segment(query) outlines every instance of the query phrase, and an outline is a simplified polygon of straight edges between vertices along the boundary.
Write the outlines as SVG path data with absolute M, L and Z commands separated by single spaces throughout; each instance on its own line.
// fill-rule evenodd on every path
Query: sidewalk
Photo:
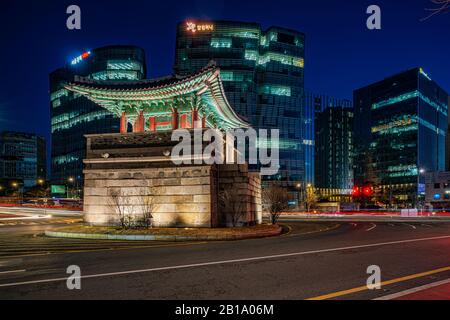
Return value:
M 405 301 L 416 300 L 414 301 L 423 300 L 450 300 L 450 279 L 444 280 L 417 287 L 400 292 L 385 296 L 374 300 L 401 300 Z
M 450 280 L 445 280 L 449 282 L 440 285 L 426 288 L 428 286 L 419 287 L 424 289 L 417 292 L 407 294 L 403 296 L 393 299 L 396 300 L 450 300 Z

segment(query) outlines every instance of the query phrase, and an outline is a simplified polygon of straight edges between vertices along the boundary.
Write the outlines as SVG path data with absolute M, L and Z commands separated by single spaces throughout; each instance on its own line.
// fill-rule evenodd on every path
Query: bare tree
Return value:
M 306 190 L 306 197 L 305 202 L 307 210 L 307 212 L 310 212 L 311 208 L 318 202 L 318 197 L 316 193 L 315 188 L 311 186 L 308 186 Z
M 147 194 L 145 194 L 141 195 L 140 199 L 141 203 L 141 217 L 138 222 L 140 226 L 147 228 L 151 228 L 153 225 L 153 214 L 156 209 L 155 197 L 156 193 L 155 188 L 149 188 Z
M 113 189 L 109 192 L 111 200 L 111 205 L 110 205 L 118 216 L 119 223 L 122 228 L 126 229 L 134 227 L 138 227 L 151 228 L 153 223 L 153 214 L 156 208 L 155 199 L 155 195 L 156 193 L 153 188 L 150 188 L 146 191 L 140 192 L 137 198 L 124 194 L 122 190 Z
M 129 197 L 123 195 L 122 189 L 116 190 L 118 189 L 110 189 L 109 193 L 110 197 L 110 206 L 118 216 L 120 226 L 125 229 L 128 229 L 132 224 L 132 218 L 130 214 L 130 210 L 131 206 L 129 199 Z
M 424 18 L 423 18 L 419 21 L 425 21 L 438 14 L 447 13 L 450 11 L 450 0 L 430 0 L 432 4 L 437 5 L 433 8 L 425 8 L 426 11 L 430 12 L 429 15 Z
M 219 202 L 221 209 L 221 211 L 231 218 L 231 220 L 233 227 L 236 227 L 241 219 L 245 213 L 245 202 L 242 200 L 243 196 L 237 188 L 233 188 L 228 190 L 222 191 L 219 195 Z
M 263 201 L 264 205 L 269 212 L 271 217 L 271 223 L 275 225 L 278 221 L 280 214 L 284 211 L 289 207 L 289 203 L 290 197 L 287 189 L 276 185 L 271 185 L 267 188 L 263 189 Z

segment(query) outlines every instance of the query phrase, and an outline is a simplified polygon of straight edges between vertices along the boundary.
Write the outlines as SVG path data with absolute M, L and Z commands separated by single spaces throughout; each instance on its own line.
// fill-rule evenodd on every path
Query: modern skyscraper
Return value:
M 234 110 L 249 121 L 255 129 L 280 129 L 280 174 L 267 178 L 280 181 L 291 186 L 305 179 L 302 130 L 304 87 L 304 52 L 305 38 L 303 33 L 274 26 L 264 31 L 259 24 L 223 21 L 189 21 L 180 23 L 177 30 L 176 56 L 174 69 L 176 74 L 185 75 L 193 73 L 204 67 L 213 59 L 220 69 L 226 95 Z
M 446 171 L 450 171 L 450 113 L 449 111 L 448 118 L 448 123 L 446 141 Z M 450 95 L 448 98 L 448 107 L 450 111 Z
M 37 186 L 39 180 L 45 181 L 47 177 L 46 174 L 46 144 L 44 138 L 33 134 L 18 132 L 5 131 L 0 134 L 0 181 L 4 181 L 0 184 L 8 184 L 1 187 L 6 189 L 11 187 L 9 183 L 19 184 L 26 188 Z
M 142 79 L 146 77 L 146 69 L 145 54 L 142 49 L 132 46 L 107 46 L 83 53 L 69 62 L 66 66 L 55 71 L 50 74 L 51 125 L 52 135 L 52 183 L 56 185 L 66 185 L 69 178 L 75 184 L 80 186 L 82 182 L 83 159 L 85 158 L 86 147 L 84 134 L 119 132 L 120 122 L 119 118 L 110 112 L 77 93 L 71 92 L 64 88 L 64 84 L 73 80 L 78 76 L 87 77 L 93 80 L 107 80 L 114 83 L 131 82 Z
M 310 92 L 305 92 L 305 100 L 303 124 L 304 129 L 303 132 L 303 136 L 305 172 L 305 179 L 306 185 L 309 184 L 315 185 L 315 133 L 315 122 L 316 114 L 320 113 L 329 107 L 333 107 L 338 106 L 352 109 L 353 105 L 352 101 L 344 99 L 340 99 L 324 95 L 315 94 Z
M 352 160 L 353 152 L 353 108 L 340 106 L 328 106 L 322 111 L 316 113 L 315 126 L 316 133 L 315 136 L 315 187 L 320 188 L 347 190 L 353 188 L 353 164 Z
M 448 126 L 448 94 L 420 68 L 415 68 L 354 91 L 354 110 L 355 114 L 354 125 L 355 153 L 355 184 L 362 184 L 368 182 L 373 184 L 376 197 L 386 203 L 405 202 L 412 205 L 416 204 L 419 195 L 423 195 L 425 191 L 424 172 L 443 171 L 445 167 L 445 143 Z

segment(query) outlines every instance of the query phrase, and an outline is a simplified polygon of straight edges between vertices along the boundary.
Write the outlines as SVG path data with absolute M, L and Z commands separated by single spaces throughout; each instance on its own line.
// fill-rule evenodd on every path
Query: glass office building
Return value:
M 30 188 L 36 186 L 39 182 L 43 183 L 47 179 L 46 168 L 46 144 L 44 138 L 34 134 L 8 131 L 5 131 L 0 134 L 0 186 L 4 189 L 16 189 L 11 185 L 14 184 L 18 187 Z
M 187 75 L 195 72 L 204 67 L 213 59 L 221 71 L 221 75 L 227 97 L 232 107 L 256 129 L 280 129 L 280 170 L 277 175 L 265 178 L 280 181 L 291 186 L 305 180 L 302 127 L 304 91 L 304 62 L 305 38 L 303 33 L 274 26 L 264 31 L 259 24 L 223 21 L 188 21 L 179 24 L 177 30 L 176 52 L 174 69 L 176 74 Z
M 303 141 L 304 149 L 305 179 L 305 183 L 315 185 L 315 146 L 316 142 L 315 121 L 316 115 L 324 111 L 326 108 L 340 106 L 338 107 L 353 108 L 353 103 L 349 100 L 336 98 L 325 95 L 306 92 L 305 97 L 303 124 Z
M 77 93 L 72 92 L 64 88 L 65 83 L 72 81 L 78 76 L 85 77 L 95 80 L 105 80 L 113 82 L 132 82 L 146 78 L 146 70 L 145 53 L 141 48 L 130 46 L 107 46 L 82 53 L 70 61 L 62 68 L 58 69 L 50 74 L 50 99 L 52 144 L 51 167 L 52 184 L 66 186 L 70 180 L 73 185 L 81 187 L 83 179 L 82 172 L 86 149 L 84 134 L 89 134 L 119 132 L 120 128 L 120 121 L 117 116 Z
M 318 188 L 348 190 L 353 187 L 353 164 L 352 160 L 353 152 L 353 108 L 348 106 L 329 106 L 320 112 L 316 112 L 315 121 L 315 186 Z
M 425 172 L 445 171 L 445 148 L 448 125 L 448 94 L 420 68 L 415 68 L 354 91 L 354 107 L 355 117 L 354 121 L 355 159 L 354 171 L 356 184 L 372 183 L 374 187 L 376 198 L 384 203 L 392 204 L 399 203 L 411 205 L 416 205 L 420 195 L 425 193 Z

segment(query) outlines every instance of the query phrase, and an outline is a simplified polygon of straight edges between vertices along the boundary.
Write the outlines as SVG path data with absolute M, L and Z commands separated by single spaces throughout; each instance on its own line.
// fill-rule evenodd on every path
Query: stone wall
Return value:
M 262 210 L 261 187 L 261 181 L 260 174 L 249 172 L 247 165 L 224 165 L 218 166 L 219 194 L 227 192 L 231 195 L 232 201 L 240 203 L 235 206 L 229 206 L 219 205 L 219 209 L 222 225 L 233 226 L 233 220 L 232 216 L 237 213 L 231 211 L 235 210 L 242 210 L 242 218 L 236 219 L 239 225 L 245 225 L 262 224 Z
M 141 220 L 146 212 L 152 211 L 153 227 L 215 227 L 232 225 L 232 211 L 221 206 L 220 197 L 223 192 L 228 191 L 236 197 L 235 201 L 243 206 L 243 213 L 237 225 L 250 225 L 262 223 L 261 180 L 259 174 L 248 172 L 248 165 L 175 165 L 165 154 L 174 144 L 167 133 L 145 134 L 123 134 L 89 135 L 87 143 L 87 157 L 84 161 L 85 165 L 84 202 L 85 222 L 95 225 L 119 225 L 121 215 L 131 216 L 134 221 Z M 148 210 L 150 201 L 152 210 Z
M 142 218 L 144 212 L 148 212 L 149 202 L 153 208 L 153 226 L 158 227 L 213 227 L 216 219 L 211 219 L 217 215 L 216 207 L 212 199 L 212 166 L 198 166 L 192 167 L 155 168 L 147 169 L 127 169 L 85 170 L 85 198 L 84 202 L 85 220 L 88 224 L 103 225 L 119 224 L 120 213 L 130 215 L 137 221 Z

